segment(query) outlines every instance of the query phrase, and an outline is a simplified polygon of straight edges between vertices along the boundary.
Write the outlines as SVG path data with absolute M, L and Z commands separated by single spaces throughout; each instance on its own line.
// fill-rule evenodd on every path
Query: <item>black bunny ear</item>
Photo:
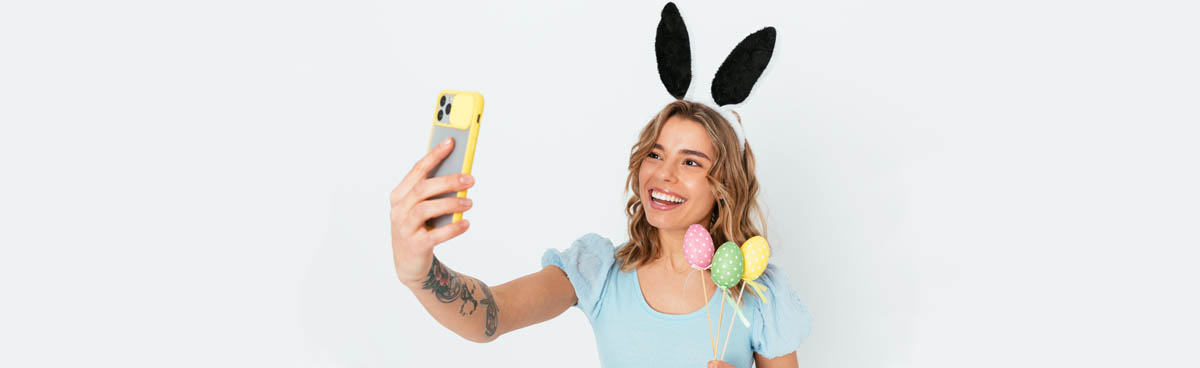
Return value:
M 690 43 L 686 27 L 677 8 L 674 3 L 667 3 L 662 10 L 661 17 L 657 30 L 655 45 L 659 76 L 662 82 L 670 94 L 679 100 L 685 96 L 691 82 L 691 66 Z
M 712 98 L 719 106 L 741 103 L 747 98 L 755 84 L 767 66 L 772 56 L 776 38 L 776 31 L 774 27 L 767 27 L 748 36 L 739 43 L 721 65 L 714 77 L 711 87 Z

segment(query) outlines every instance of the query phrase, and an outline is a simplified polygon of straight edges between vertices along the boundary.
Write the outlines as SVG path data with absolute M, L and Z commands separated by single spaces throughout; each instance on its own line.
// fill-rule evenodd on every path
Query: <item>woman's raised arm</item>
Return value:
M 576 302 L 574 290 L 564 272 L 557 267 L 549 266 L 539 271 L 491 288 L 477 279 L 452 271 L 434 257 L 427 279 L 419 283 L 405 283 L 425 308 L 438 322 L 466 339 L 477 342 L 490 342 L 505 333 L 548 320 L 559 315 Z
M 445 214 L 470 210 L 471 200 L 464 198 L 430 198 L 438 194 L 467 189 L 475 183 L 470 175 L 459 174 L 427 178 L 429 172 L 450 153 L 454 142 L 448 139 L 418 161 L 397 187 L 390 193 L 392 246 L 395 269 L 399 280 L 410 289 L 425 308 L 439 323 L 471 341 L 488 342 L 502 334 L 550 319 L 560 314 L 576 302 L 574 290 L 565 273 L 557 267 L 550 267 L 492 288 L 477 279 L 454 271 L 439 261 L 432 253 L 435 246 L 461 234 L 467 230 L 469 223 L 465 220 L 428 230 L 423 225 L 428 219 Z

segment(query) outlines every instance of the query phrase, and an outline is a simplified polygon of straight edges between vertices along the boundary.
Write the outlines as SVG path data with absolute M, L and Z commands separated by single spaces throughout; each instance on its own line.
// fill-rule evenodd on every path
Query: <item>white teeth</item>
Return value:
M 681 203 L 685 201 L 678 197 L 656 191 L 651 191 L 652 198 L 675 203 Z

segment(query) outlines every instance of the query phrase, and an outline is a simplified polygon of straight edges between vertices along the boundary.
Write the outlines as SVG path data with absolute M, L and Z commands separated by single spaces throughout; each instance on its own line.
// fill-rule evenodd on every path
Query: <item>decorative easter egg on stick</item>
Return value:
M 742 277 L 743 281 L 752 288 L 759 297 L 765 302 L 770 302 L 765 292 L 766 287 L 754 281 L 762 275 L 767 266 L 770 253 L 770 248 L 766 239 L 760 236 L 754 236 L 746 241 L 741 248 L 745 265 Z
M 764 272 L 770 255 L 770 249 L 766 239 L 760 236 L 754 236 L 746 241 L 741 248 L 745 266 L 742 278 L 746 280 L 755 280 Z
M 714 255 L 711 267 L 711 276 L 714 283 L 724 289 L 734 286 L 743 277 L 744 264 L 743 255 L 736 243 L 730 241 L 725 243 L 717 249 Z
M 692 268 L 699 270 L 708 269 L 711 265 L 714 252 L 714 247 L 712 239 L 707 229 L 698 224 L 693 224 L 688 228 L 684 237 L 683 247 L 686 260 Z
M 689 226 L 684 236 L 683 247 L 685 259 L 694 270 L 702 271 L 711 267 L 714 253 L 714 246 L 711 236 L 706 228 L 699 224 L 694 224 Z M 716 358 L 716 339 L 712 332 L 711 319 L 708 310 L 708 303 L 704 303 L 708 299 L 708 294 L 705 282 L 700 282 L 702 288 L 701 301 L 705 307 L 706 315 L 709 319 L 710 341 L 713 350 L 714 358 Z M 688 279 L 690 279 L 692 271 L 688 275 L 684 282 L 685 294 Z M 722 313 L 724 308 L 724 304 L 722 304 Z M 724 293 L 721 298 L 724 300 Z

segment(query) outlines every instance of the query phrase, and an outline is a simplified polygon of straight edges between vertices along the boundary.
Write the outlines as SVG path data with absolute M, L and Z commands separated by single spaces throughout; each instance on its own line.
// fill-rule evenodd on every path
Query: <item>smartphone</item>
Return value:
M 429 178 L 460 173 L 470 174 L 477 140 L 484 103 L 483 96 L 479 92 L 445 90 L 440 92 L 436 101 L 436 108 L 427 152 L 431 151 L 438 144 L 449 137 L 454 139 L 453 151 L 429 173 Z M 462 217 L 462 212 L 433 217 L 424 224 L 429 229 L 460 221 Z M 459 198 L 466 198 L 466 190 L 445 193 L 432 197 L 439 198 L 455 196 Z

